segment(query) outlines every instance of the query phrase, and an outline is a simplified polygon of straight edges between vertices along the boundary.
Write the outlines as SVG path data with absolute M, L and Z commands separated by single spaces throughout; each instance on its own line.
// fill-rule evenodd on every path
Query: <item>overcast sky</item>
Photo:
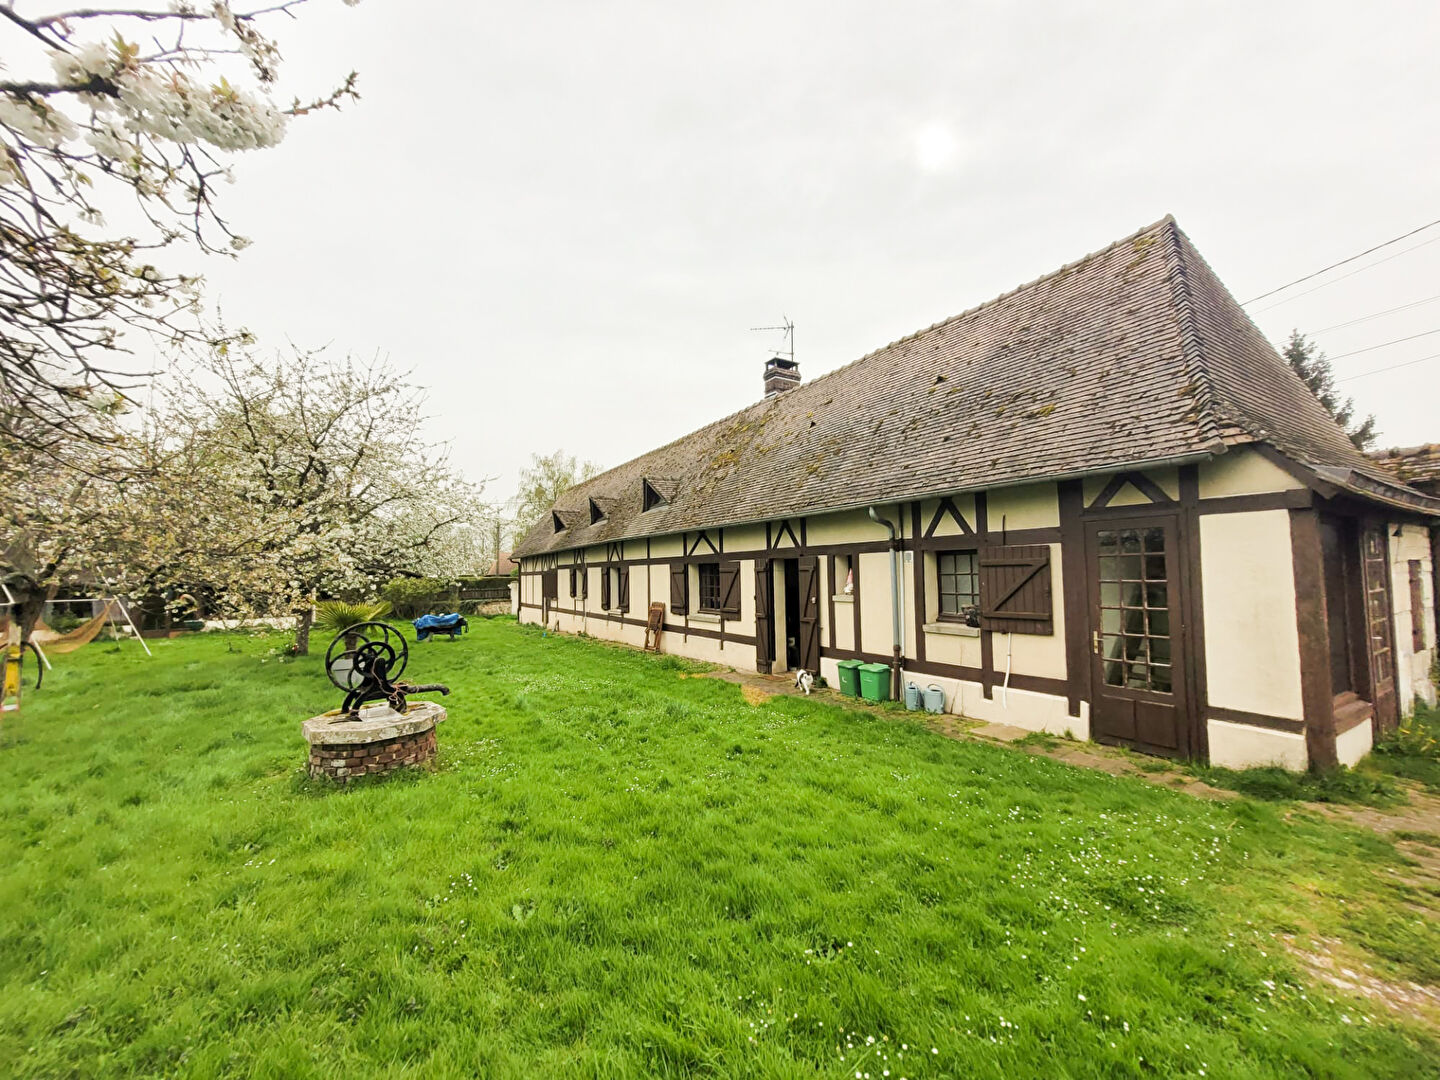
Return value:
M 312 90 L 356 67 L 364 99 L 356 106 L 296 122 L 281 148 L 241 159 L 227 212 L 256 244 L 234 263 L 209 262 L 205 271 L 231 322 L 249 324 L 263 339 L 387 354 L 430 390 L 434 437 L 451 441 L 457 462 L 505 498 L 529 453 L 560 447 L 609 467 L 757 400 L 767 348 L 779 338 L 747 330 L 792 317 L 802 374 L 808 379 L 1097 249 L 1171 212 L 1241 301 L 1440 217 L 1440 6 L 1433 3 L 974 3 L 629 3 L 366 3 L 319 3 L 281 31 L 291 89 Z M 1440 226 L 1321 280 L 1335 283 L 1293 300 L 1313 282 L 1249 309 L 1273 341 L 1440 295 Z M 1343 384 L 1379 420 L 1384 446 L 1440 439 L 1440 358 Z M 1332 356 L 1440 328 L 1440 299 L 1318 336 Z M 1342 378 L 1440 353 L 1440 333 L 1335 360 Z M 1434 242 L 1347 278 L 1339 275 L 1428 240 Z

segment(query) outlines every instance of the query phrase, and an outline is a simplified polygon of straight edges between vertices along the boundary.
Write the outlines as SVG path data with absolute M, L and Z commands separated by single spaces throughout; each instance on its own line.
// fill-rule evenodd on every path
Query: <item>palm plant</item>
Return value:
M 339 600 L 326 600 L 317 603 L 314 627 L 333 636 L 341 633 L 350 627 L 360 623 L 378 620 L 390 612 L 391 606 L 387 601 L 364 602 L 354 602 Z M 347 652 L 355 647 L 354 637 L 347 635 L 345 645 Z

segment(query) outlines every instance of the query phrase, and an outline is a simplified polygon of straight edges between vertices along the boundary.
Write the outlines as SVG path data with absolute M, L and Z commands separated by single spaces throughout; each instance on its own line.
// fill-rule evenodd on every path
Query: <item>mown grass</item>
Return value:
M 452 684 L 438 771 L 341 790 L 303 778 L 299 721 L 336 703 L 315 658 L 282 664 L 265 639 L 208 636 L 158 643 L 154 661 L 100 643 L 62 660 L 45 689 L 4 721 L 0 787 L 0 1064 L 12 1076 L 532 1076 L 1113 1077 L 1412 1077 L 1433 1074 L 1439 1049 L 1432 1033 L 1306 983 L 1273 934 L 1324 933 L 1363 951 L 1380 972 L 1440 982 L 1440 930 L 1413 909 L 1392 844 L 1376 836 L 1245 800 L 1214 802 L 985 745 L 945 740 L 909 717 L 787 697 L 749 706 L 735 685 L 687 675 L 684 663 L 477 619 L 466 639 L 412 646 L 414 676 Z
M 1188 772 L 1213 786 L 1236 791 L 1255 799 L 1284 802 L 1300 801 L 1359 805 L 1386 808 L 1402 804 L 1407 800 L 1403 791 L 1386 773 L 1369 768 L 1349 768 L 1342 766 L 1332 770 L 1296 772 L 1273 766 L 1236 770 L 1220 767 L 1193 764 L 1186 767 Z

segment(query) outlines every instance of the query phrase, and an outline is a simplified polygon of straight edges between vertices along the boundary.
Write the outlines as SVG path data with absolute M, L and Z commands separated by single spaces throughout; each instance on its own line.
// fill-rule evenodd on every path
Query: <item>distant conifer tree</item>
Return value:
M 1336 386 L 1330 361 L 1318 347 L 1297 330 L 1293 330 L 1282 351 L 1282 355 L 1316 397 L 1333 416 L 1355 445 L 1362 451 L 1368 449 L 1375 441 L 1378 435 L 1375 418 L 1372 413 L 1356 424 L 1354 398 L 1342 397 Z

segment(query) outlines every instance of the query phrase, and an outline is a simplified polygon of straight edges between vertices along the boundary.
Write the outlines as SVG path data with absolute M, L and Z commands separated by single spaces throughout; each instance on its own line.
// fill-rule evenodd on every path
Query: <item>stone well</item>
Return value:
M 373 704 L 359 709 L 359 720 L 347 720 L 339 711 L 311 718 L 303 723 L 302 730 L 309 747 L 309 774 L 313 777 L 327 777 L 346 784 L 352 777 L 381 773 L 429 762 L 436 754 L 436 725 L 447 717 L 446 709 L 434 702 L 410 702 L 403 714 L 395 712 L 387 703 Z

